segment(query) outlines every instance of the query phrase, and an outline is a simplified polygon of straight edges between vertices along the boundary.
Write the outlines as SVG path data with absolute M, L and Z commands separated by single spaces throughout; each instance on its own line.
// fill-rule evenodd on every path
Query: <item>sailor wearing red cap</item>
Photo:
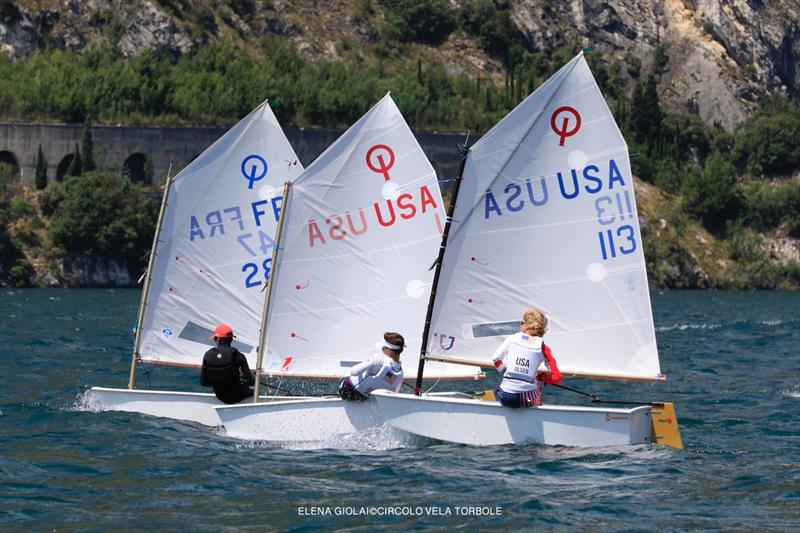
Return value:
M 344 378 L 339 387 L 338 393 L 342 399 L 352 401 L 362 401 L 368 399 L 372 391 L 378 389 L 392 390 L 396 392 L 400 390 L 404 378 L 404 374 L 400 362 L 400 355 L 404 347 L 404 338 L 399 333 L 391 332 L 386 332 L 383 337 L 381 353 L 377 354 L 370 359 L 359 364 L 352 368 L 349 377 Z
M 201 385 L 213 387 L 215 394 L 219 400 L 227 404 L 237 403 L 254 394 L 251 386 L 255 384 L 255 379 L 249 368 L 246 357 L 236 348 L 231 346 L 234 336 L 232 329 L 229 325 L 222 323 L 217 325 L 210 339 L 216 342 L 217 346 L 208 350 L 204 355 L 201 373 Z

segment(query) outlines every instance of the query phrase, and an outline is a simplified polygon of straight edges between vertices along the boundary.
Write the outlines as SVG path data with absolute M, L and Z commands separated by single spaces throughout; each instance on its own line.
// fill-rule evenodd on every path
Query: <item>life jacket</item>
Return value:
M 222 345 L 211 349 L 205 354 L 203 369 L 205 379 L 204 385 L 211 386 L 217 388 L 231 388 L 241 385 L 239 366 L 235 356 L 238 350 L 230 346 Z
M 529 383 L 534 383 L 537 370 L 544 357 L 542 349 L 543 343 L 541 337 L 535 337 L 524 334 L 520 334 L 509 344 L 506 360 L 506 371 L 504 375 L 504 379 L 510 379 L 522 381 Z

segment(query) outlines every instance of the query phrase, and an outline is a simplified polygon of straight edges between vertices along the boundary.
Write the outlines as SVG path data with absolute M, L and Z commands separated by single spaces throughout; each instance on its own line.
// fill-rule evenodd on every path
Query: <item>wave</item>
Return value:
M 782 394 L 791 398 L 800 399 L 800 386 L 796 386 L 793 390 L 786 390 L 782 391 Z
M 82 393 L 78 393 L 74 402 L 65 408 L 69 411 L 96 412 L 101 412 L 102 410 L 95 394 L 92 393 L 91 389 L 88 389 Z
M 655 330 L 657 332 L 677 330 L 683 331 L 684 330 L 694 329 L 711 330 L 717 329 L 723 326 L 720 324 L 707 324 L 703 323 L 699 324 L 693 324 L 674 324 L 670 326 L 664 326 L 656 327 Z
M 384 424 L 380 427 L 366 429 L 355 433 L 337 435 L 326 439 L 311 441 L 292 441 L 286 442 L 264 441 L 238 441 L 235 447 L 244 449 L 263 448 L 280 448 L 288 450 L 298 450 L 302 451 L 321 450 L 379 451 L 384 451 L 402 448 L 416 448 L 425 445 L 430 440 L 398 431 Z M 218 427 L 213 432 L 219 436 L 226 436 L 224 428 Z
M 733 327 L 747 325 L 753 325 L 773 327 L 787 325 L 797 322 L 797 320 L 769 319 L 760 321 L 740 320 L 724 324 L 714 323 L 685 323 L 681 324 L 677 323 L 667 326 L 660 326 L 655 328 L 655 332 L 661 332 L 677 330 L 681 331 L 688 330 L 714 330 L 725 327 Z

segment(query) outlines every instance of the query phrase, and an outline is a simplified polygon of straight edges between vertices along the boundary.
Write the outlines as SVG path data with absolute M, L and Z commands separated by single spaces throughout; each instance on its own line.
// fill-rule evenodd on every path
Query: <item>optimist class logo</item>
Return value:
M 575 135 L 579 130 L 581 126 L 581 116 L 575 108 L 568 106 L 563 106 L 556 109 L 551 116 L 550 124 L 552 129 L 560 139 L 559 146 L 564 146 L 566 138 Z M 574 118 L 574 125 L 570 130 L 569 125 L 571 121 L 569 115 Z M 557 121 L 561 117 L 561 121 L 560 128 Z
M 392 149 L 386 145 L 379 144 L 373 146 L 367 151 L 366 158 L 366 163 L 369 169 L 376 173 L 381 174 L 384 176 L 385 181 L 389 181 L 390 177 L 388 172 L 394 164 L 395 160 L 395 155 Z
M 255 182 L 262 179 L 267 175 L 268 167 L 266 160 L 260 156 L 255 154 L 253 154 L 246 157 L 242 162 L 241 167 L 241 171 L 245 179 L 249 182 L 248 189 L 253 189 Z

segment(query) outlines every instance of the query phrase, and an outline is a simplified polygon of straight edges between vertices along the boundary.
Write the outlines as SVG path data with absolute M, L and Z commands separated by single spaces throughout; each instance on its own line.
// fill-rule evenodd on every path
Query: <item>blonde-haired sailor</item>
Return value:
M 548 320 L 544 313 L 533 307 L 524 313 L 520 326 L 521 331 L 508 336 L 493 355 L 494 365 L 504 377 L 495 395 L 502 405 L 509 407 L 530 407 L 542 405 L 542 389 L 540 381 L 557 384 L 561 382 L 561 375 L 549 347 L 544 344 L 543 337 L 548 329 Z M 543 361 L 549 369 L 549 373 L 541 373 L 537 370 Z
M 381 353 L 377 354 L 370 359 L 359 364 L 352 368 L 349 377 L 344 378 L 339 387 L 338 393 L 342 399 L 352 401 L 362 401 L 368 399 L 372 391 L 379 389 L 393 390 L 397 393 L 400 389 L 404 378 L 404 374 L 400 362 L 400 355 L 405 345 L 403 336 L 395 332 L 385 332 L 383 337 Z

